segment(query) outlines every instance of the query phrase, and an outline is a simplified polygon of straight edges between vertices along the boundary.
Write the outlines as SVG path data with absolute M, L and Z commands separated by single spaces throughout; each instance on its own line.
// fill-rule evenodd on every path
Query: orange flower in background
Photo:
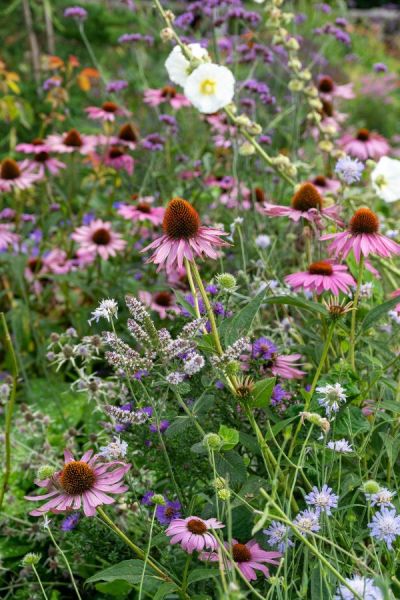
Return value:
M 77 79 L 78 84 L 81 90 L 86 92 L 90 90 L 92 86 L 94 81 L 98 80 L 100 76 L 99 72 L 95 68 L 86 67 L 78 74 Z

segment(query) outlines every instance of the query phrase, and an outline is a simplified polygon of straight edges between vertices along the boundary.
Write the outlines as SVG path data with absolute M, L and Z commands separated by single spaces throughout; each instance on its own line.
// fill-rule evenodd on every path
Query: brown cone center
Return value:
M 49 160 L 50 156 L 48 152 L 42 151 L 35 155 L 35 161 L 41 163 L 43 163 Z
M 321 175 L 317 176 L 316 176 L 313 181 L 313 184 L 320 187 L 326 187 L 327 185 L 327 181 L 325 177 Z
M 91 489 L 97 479 L 93 469 L 84 461 L 71 461 L 65 465 L 59 477 L 59 482 L 63 490 L 70 495 L 79 495 Z
M 198 519 L 190 519 L 187 523 L 187 528 L 191 533 L 199 535 L 203 534 L 207 531 L 207 527 L 204 522 Z
M 370 133 L 368 129 L 364 128 L 360 128 L 362 129 L 359 129 L 356 136 L 357 140 L 362 141 L 368 141 L 370 137 Z
M 258 187 L 254 188 L 254 194 L 256 202 L 262 204 L 266 201 L 266 198 L 265 193 L 262 188 Z
M 129 142 L 133 142 L 137 141 L 138 137 L 137 133 L 130 123 L 127 124 L 121 127 L 120 131 L 118 136 L 121 140 Z
M 110 113 L 114 113 L 118 110 L 118 106 L 115 103 L 111 102 L 104 102 L 102 106 L 102 109 L 106 112 Z
M 354 234 L 373 234 L 378 232 L 379 228 L 379 220 L 376 214 L 368 208 L 361 208 L 356 211 L 351 219 L 350 224 L 350 231 Z
M 111 240 L 111 236 L 109 230 L 105 228 L 99 228 L 94 232 L 92 236 L 92 240 L 96 245 L 105 246 L 109 244 Z
M 76 129 L 72 129 L 65 135 L 64 140 L 64 144 L 67 146 L 79 148 L 83 145 L 83 141 L 79 133 Z
M 196 236 L 200 227 L 200 219 L 197 212 L 190 203 L 183 199 L 178 197 L 171 200 L 166 209 L 163 221 L 163 229 L 166 235 L 175 240 L 186 239 Z
M 151 207 L 148 203 L 144 202 L 142 202 L 137 204 L 136 209 L 141 212 L 146 214 L 150 214 L 151 212 Z
M 17 163 L 13 159 L 7 158 L 2 162 L 0 173 L 2 179 L 9 180 L 14 180 L 18 178 L 21 174 L 20 170 Z
M 322 198 L 319 192 L 315 186 L 311 183 L 304 183 L 295 194 L 292 199 L 291 203 L 293 208 L 302 212 L 305 212 L 311 209 L 321 209 L 323 204 Z
M 154 297 L 154 302 L 159 305 L 164 307 L 168 307 L 170 306 L 172 301 L 172 297 L 170 293 L 166 291 L 164 291 L 157 293 Z
M 31 143 L 33 145 L 38 146 L 44 144 L 43 139 L 39 138 L 35 138 Z
M 177 93 L 175 88 L 172 86 L 166 86 L 162 88 L 161 93 L 162 96 L 168 98 L 173 98 L 175 97 Z
M 332 266 L 329 262 L 325 261 L 318 261 L 320 262 L 315 262 L 309 265 L 309 269 L 308 270 L 310 274 L 320 275 L 324 275 L 329 276 L 333 274 L 333 270 Z
M 247 546 L 243 544 L 237 543 L 232 546 L 232 554 L 235 561 L 240 563 L 243 562 L 247 562 L 251 560 L 251 553 Z
M 334 83 L 331 77 L 327 76 L 321 78 L 318 84 L 318 88 L 320 92 L 325 93 L 329 93 L 333 91 L 334 87 Z
M 117 147 L 111 147 L 109 151 L 109 157 L 110 159 L 114 159 L 119 158 L 124 155 L 124 154 L 123 150 Z

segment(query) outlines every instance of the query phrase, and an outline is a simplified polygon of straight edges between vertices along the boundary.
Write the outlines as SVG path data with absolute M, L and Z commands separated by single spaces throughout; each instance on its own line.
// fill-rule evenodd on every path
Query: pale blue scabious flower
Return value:
M 361 179 L 362 173 L 365 167 L 358 159 L 346 156 L 339 159 L 336 164 L 335 168 L 335 172 L 342 178 L 345 183 L 350 184 L 357 182 Z
M 383 506 L 380 511 L 373 516 L 372 522 L 367 525 L 371 530 L 371 536 L 377 539 L 377 540 L 386 542 L 388 549 L 392 550 L 392 544 L 400 533 L 400 515 L 397 515 L 395 509 L 389 509 Z
M 343 438 L 343 439 L 335 441 L 329 441 L 327 444 L 327 448 L 334 451 L 338 453 L 342 453 L 344 454 L 353 452 L 353 449 L 351 445 L 347 440 Z
M 268 529 L 264 529 L 263 532 L 268 538 L 268 544 L 273 547 L 277 548 L 279 552 L 284 553 L 290 546 L 294 546 L 294 542 L 289 539 L 290 531 L 288 527 L 282 523 L 276 521 L 272 521 Z
M 308 505 L 314 506 L 317 513 L 325 512 L 327 515 L 331 515 L 331 509 L 337 507 L 339 497 L 333 493 L 331 488 L 324 484 L 320 490 L 315 486 L 313 487 L 311 492 L 306 496 L 305 495 L 305 500 Z
M 392 502 L 393 498 L 397 493 L 391 491 L 386 488 L 381 488 L 378 492 L 371 494 L 366 494 L 366 498 L 370 501 L 371 505 L 372 506 L 389 507 L 393 508 L 393 504 Z
M 345 393 L 345 389 L 338 383 L 334 384 L 328 384 L 323 387 L 320 386 L 316 388 L 316 392 L 321 396 L 318 400 L 319 405 L 325 408 L 326 414 L 329 418 L 332 412 L 338 412 L 341 404 L 346 401 L 347 397 Z
M 346 578 L 346 581 L 359 596 L 365 600 L 383 600 L 383 595 L 380 589 L 375 585 L 373 580 L 369 578 L 366 578 L 356 575 L 351 578 Z M 333 600 L 355 600 L 356 596 L 343 584 L 338 587 Z
M 298 514 L 294 519 L 293 523 L 299 530 L 301 534 L 306 535 L 313 532 L 316 532 L 320 530 L 319 518 L 319 514 L 317 511 L 310 509 L 306 509 Z

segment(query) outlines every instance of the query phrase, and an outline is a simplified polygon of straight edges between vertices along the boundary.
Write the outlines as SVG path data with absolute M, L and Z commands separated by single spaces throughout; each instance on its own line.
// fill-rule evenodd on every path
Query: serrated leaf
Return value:
M 225 322 L 229 324 L 224 327 L 223 337 L 226 345 L 229 346 L 242 336 L 248 334 L 251 328 L 252 323 L 265 297 L 265 290 L 262 290 L 242 309 L 230 320 Z
M 180 416 L 175 418 L 166 431 L 166 436 L 170 438 L 175 437 L 184 431 L 190 426 L 192 419 L 186 416 Z
M 327 310 L 324 306 L 312 301 L 296 297 L 288 296 L 272 296 L 265 299 L 265 304 L 280 304 L 289 305 L 293 306 L 316 313 L 318 313 L 324 316 L 328 316 L 329 314 Z
M 232 484 L 243 483 L 246 478 L 246 468 L 242 457 L 234 451 L 229 451 L 223 454 L 219 454 L 215 455 L 216 469 L 219 475 L 229 480 Z
M 262 380 L 256 382 L 253 391 L 251 395 L 250 405 L 254 408 L 265 408 L 269 406 L 271 395 L 272 395 L 276 380 L 276 378 L 266 378 Z
M 222 439 L 223 443 L 220 449 L 224 451 L 232 450 L 239 442 L 239 432 L 232 428 L 230 428 L 225 425 L 220 425 L 218 433 Z
M 399 303 L 399 297 L 393 298 L 377 306 L 368 312 L 361 325 L 359 335 L 363 334 L 380 319 L 384 316 L 387 315 L 388 311 L 392 309 L 395 305 Z

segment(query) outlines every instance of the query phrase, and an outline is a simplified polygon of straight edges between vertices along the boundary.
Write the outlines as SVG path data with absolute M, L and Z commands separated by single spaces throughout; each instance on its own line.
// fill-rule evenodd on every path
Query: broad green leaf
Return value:
M 280 304 L 289 305 L 293 306 L 316 313 L 318 313 L 324 316 L 328 316 L 329 314 L 327 310 L 324 306 L 312 301 L 296 297 L 288 296 L 272 296 L 265 299 L 265 304 Z
M 225 322 L 229 324 L 224 327 L 223 337 L 226 345 L 229 346 L 242 336 L 249 334 L 252 323 L 265 297 L 265 290 L 262 290 L 243 308 L 230 320 Z
M 251 396 L 250 405 L 254 408 L 264 408 L 269 406 L 270 400 L 275 384 L 276 378 L 266 378 L 262 380 L 256 382 Z
M 178 416 L 169 426 L 166 432 L 166 436 L 170 438 L 177 437 L 175 436 L 179 435 L 189 427 L 192 421 L 191 417 L 183 416 Z
M 239 442 L 239 432 L 232 428 L 230 428 L 225 425 L 220 425 L 218 433 L 222 439 L 223 443 L 220 449 L 224 451 L 232 450 Z
M 330 589 L 327 585 L 326 578 L 326 570 L 323 570 L 318 562 L 317 563 L 312 570 L 311 575 L 311 600 L 330 600 L 332 596 Z
M 394 306 L 400 302 L 400 300 L 397 296 L 397 298 L 393 298 L 377 306 L 368 312 L 366 316 L 361 324 L 360 330 L 360 334 L 364 333 L 380 319 L 385 316 Z
M 175 583 L 169 582 L 164 582 L 158 589 L 156 593 L 153 597 L 153 600 L 161 600 L 168 594 L 173 592 L 177 590 L 177 587 Z
M 246 478 L 246 468 L 242 457 L 234 451 L 229 451 L 222 454 L 215 455 L 216 469 L 219 475 L 229 480 L 233 485 L 244 482 Z
M 212 568 L 203 568 L 201 567 L 194 570 L 189 574 L 188 579 L 188 584 L 190 585 L 196 582 L 216 577 L 219 575 L 218 569 Z
M 142 560 L 126 560 L 100 571 L 86 580 L 86 583 L 93 583 L 99 581 L 105 581 L 109 582 L 117 580 L 122 580 L 134 585 L 140 583 L 142 575 L 144 563 Z M 146 569 L 146 575 L 151 577 L 154 573 L 148 566 Z

